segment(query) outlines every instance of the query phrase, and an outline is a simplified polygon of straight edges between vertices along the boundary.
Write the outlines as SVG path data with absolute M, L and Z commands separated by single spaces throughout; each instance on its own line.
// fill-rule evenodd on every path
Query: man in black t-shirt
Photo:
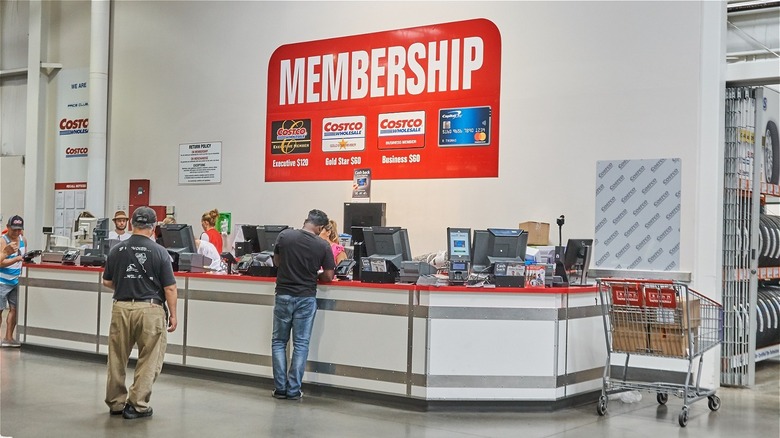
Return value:
M 122 415 L 127 419 L 152 416 L 153 410 L 149 404 L 153 384 L 161 371 L 167 343 L 167 332 L 173 332 L 177 326 L 177 289 L 170 258 L 165 248 L 155 243 L 153 239 L 157 214 L 149 207 L 139 207 L 132 215 L 133 233 L 129 238 L 114 246 L 109 253 L 103 273 L 103 285 L 114 290 L 112 316 L 109 334 L 108 369 L 105 403 L 109 406 L 111 415 Z M 127 364 L 132 348 L 138 344 L 138 359 L 133 383 L 128 391 L 125 381 Z M 168 306 L 168 317 L 167 321 L 164 303 Z
M 279 234 L 274 251 L 274 265 L 278 267 L 274 313 L 272 343 L 272 358 L 275 389 L 273 393 L 274 397 L 280 399 L 298 400 L 302 396 L 301 383 L 307 359 L 311 334 L 317 307 L 316 301 L 317 281 L 329 282 L 334 279 L 335 263 L 329 243 L 318 236 L 330 220 L 324 212 L 315 209 L 310 211 L 301 230 L 286 229 Z M 289 371 L 287 364 L 287 345 L 292 331 L 293 349 Z

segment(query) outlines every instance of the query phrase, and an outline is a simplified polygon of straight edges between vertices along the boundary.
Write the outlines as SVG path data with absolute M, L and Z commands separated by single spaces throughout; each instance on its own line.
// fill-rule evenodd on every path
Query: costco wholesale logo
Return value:
M 366 129 L 365 116 L 348 116 L 344 117 L 327 118 L 323 119 L 322 136 L 322 152 L 329 152 L 363 151 L 365 148 Z
M 414 111 L 412 112 L 405 112 L 385 114 L 379 114 L 378 125 L 378 149 L 392 149 L 423 148 L 425 145 L 425 111 Z
M 73 120 L 65 118 L 63 118 L 59 124 L 60 135 L 84 134 L 88 133 L 88 129 L 89 119 L 77 119 Z
M 301 119 L 299 120 L 293 120 L 273 121 L 271 125 L 271 153 L 277 155 L 310 153 L 311 147 L 311 119 Z
M 68 158 L 83 157 L 87 157 L 88 155 L 88 148 L 84 147 L 85 148 L 73 148 L 69 147 L 65 149 L 65 157 Z

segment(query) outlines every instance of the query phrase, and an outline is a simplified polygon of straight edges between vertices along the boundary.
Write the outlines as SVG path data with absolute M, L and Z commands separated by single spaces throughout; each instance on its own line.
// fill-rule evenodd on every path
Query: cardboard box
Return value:
M 648 308 L 650 322 L 655 327 L 675 328 L 680 329 L 695 328 L 701 326 L 701 303 L 699 299 L 692 299 L 688 301 L 679 300 L 675 308 L 660 307 L 656 308 Z
M 650 349 L 653 354 L 657 354 L 665 356 L 678 357 L 689 357 L 688 344 L 688 335 L 690 331 L 694 337 L 694 347 L 695 349 L 696 335 L 698 329 L 694 328 L 690 329 L 685 329 L 661 327 L 655 327 L 650 329 Z
M 537 245 L 544 246 L 549 245 L 550 223 L 534 222 L 523 222 L 519 224 L 519 228 L 526 231 L 529 234 L 528 239 L 528 245 Z
M 632 353 L 646 353 L 648 348 L 648 341 L 646 324 L 632 324 L 613 321 L 612 340 L 612 351 Z

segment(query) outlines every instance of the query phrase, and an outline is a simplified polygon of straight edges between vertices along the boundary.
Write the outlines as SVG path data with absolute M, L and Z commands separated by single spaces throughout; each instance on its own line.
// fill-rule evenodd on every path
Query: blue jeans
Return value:
M 280 393 L 284 393 L 289 397 L 299 396 L 301 389 L 301 383 L 305 368 L 309 349 L 309 343 L 317 308 L 316 297 L 300 297 L 285 295 L 276 295 L 275 300 L 272 341 L 272 359 L 275 390 Z M 287 347 L 291 331 L 293 336 L 293 350 L 288 373 L 287 360 Z

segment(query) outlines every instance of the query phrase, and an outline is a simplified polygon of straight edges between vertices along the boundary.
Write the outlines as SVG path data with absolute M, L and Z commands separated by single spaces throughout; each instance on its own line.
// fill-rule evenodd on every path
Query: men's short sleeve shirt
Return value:
M 317 278 L 319 269 L 330 270 L 335 269 L 335 263 L 329 243 L 313 233 L 303 230 L 286 229 L 281 232 L 277 238 L 274 253 L 280 256 L 281 262 L 277 272 L 276 293 L 280 295 L 288 295 L 306 297 L 316 296 Z
M 164 300 L 164 287 L 170 286 L 176 283 L 170 259 L 166 249 L 145 236 L 133 234 L 130 238 L 114 246 L 109 253 L 104 270 L 103 279 L 112 281 L 114 285 L 114 299 L 118 300 L 158 298 Z

